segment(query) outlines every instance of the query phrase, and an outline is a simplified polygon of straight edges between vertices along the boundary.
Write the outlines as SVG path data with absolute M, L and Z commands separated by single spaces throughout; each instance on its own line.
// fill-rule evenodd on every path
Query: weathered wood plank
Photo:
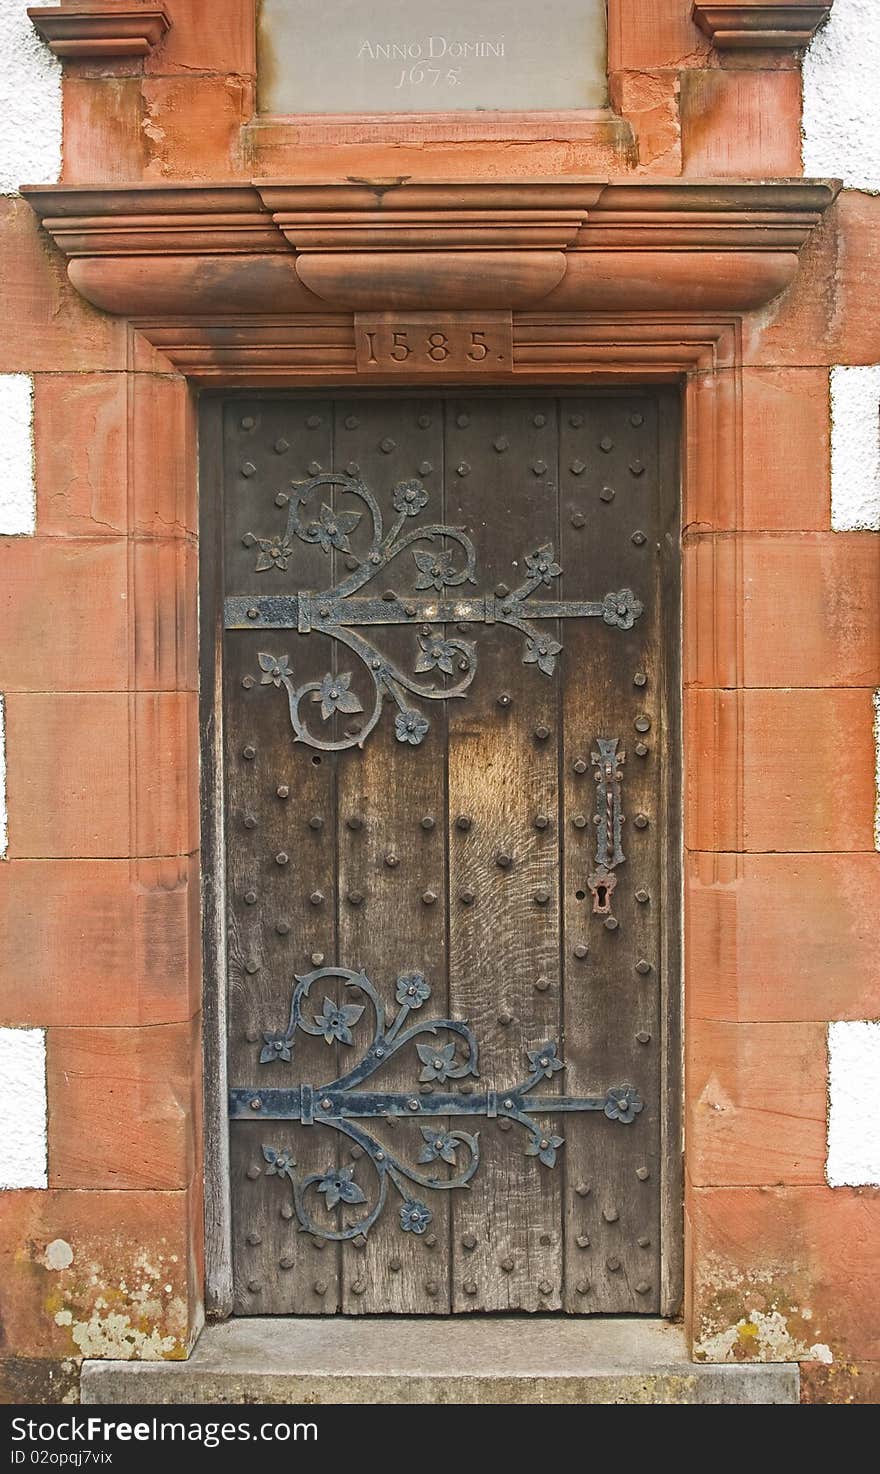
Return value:
M 566 1221 L 566 1310 L 612 1313 L 656 1310 L 658 1303 L 658 1204 L 659 936 L 658 779 L 663 753 L 657 663 L 659 623 L 656 404 L 651 397 L 564 400 L 560 441 L 563 585 L 565 597 L 596 597 L 629 587 L 645 606 L 631 630 L 610 627 L 600 621 L 574 622 L 565 642 L 571 675 L 564 681 L 565 993 L 566 1087 L 572 1093 L 602 1093 L 609 1085 L 635 1084 L 646 1106 L 629 1126 L 600 1115 L 586 1119 L 569 1140 Z M 622 762 L 623 844 L 626 860 L 616 868 L 611 918 L 593 915 L 588 878 L 596 869 L 596 788 L 592 758 L 599 737 L 618 740 Z M 651 723 L 648 731 L 635 729 L 643 717 Z M 647 817 L 647 828 L 637 828 L 639 813 Z
M 335 1076 L 333 1053 L 322 1039 L 298 1034 L 291 1063 L 259 1064 L 264 1032 L 285 1029 L 295 976 L 336 960 L 333 765 L 292 740 L 285 690 L 264 681 L 257 654 L 287 655 L 299 681 L 319 678 L 329 666 L 329 641 L 287 632 L 226 633 L 227 880 L 230 918 L 229 973 L 230 1077 L 239 1085 L 287 1084 L 302 1080 L 321 1081 Z M 264 539 L 283 530 L 288 511 L 275 500 L 318 466 L 330 467 L 332 410 L 328 402 L 267 400 L 255 405 L 233 403 L 228 410 L 226 487 L 226 592 L 288 592 L 305 587 L 320 588 L 331 570 L 322 549 L 297 542 L 287 567 L 255 571 L 260 547 L 245 543 L 251 534 Z M 255 1133 L 249 1131 L 246 1148 L 236 1140 L 243 1128 L 233 1126 L 233 1168 L 237 1206 L 233 1224 L 237 1307 L 241 1313 L 331 1313 L 338 1308 L 338 1249 L 331 1243 L 318 1252 L 290 1216 L 288 1187 L 276 1177 L 253 1180 Z M 336 1163 L 336 1135 L 297 1125 L 280 1131 L 274 1122 L 259 1139 L 276 1148 L 291 1148 L 301 1173 L 323 1172 Z M 320 1222 L 322 1200 L 312 1191 L 309 1202 Z M 321 1253 L 319 1274 L 313 1260 Z
M 383 718 L 361 751 L 354 749 L 336 757 L 338 779 L 339 957 L 343 964 L 364 968 L 383 998 L 391 1022 L 396 1014 L 395 989 L 398 975 L 420 971 L 432 987 L 432 997 L 409 1022 L 446 1014 L 445 712 L 438 702 L 430 712 L 431 730 L 420 747 L 396 740 L 396 706 L 388 700 Z M 387 1207 L 367 1238 L 343 1247 L 343 1309 L 348 1313 L 444 1314 L 449 1312 L 448 1203 L 443 1192 L 427 1194 L 432 1220 L 422 1235 L 401 1230 L 399 1194 L 391 1187 Z M 336 468 L 362 477 L 379 501 L 386 529 L 394 522 L 393 491 L 401 481 L 417 478 L 430 495 L 426 520 L 443 520 L 443 463 L 442 404 L 435 400 L 406 399 L 389 411 L 388 400 L 363 398 L 336 404 Z M 371 1089 L 418 1092 L 419 1059 L 410 1045 L 369 1080 Z M 424 1141 L 416 1122 L 390 1120 L 374 1134 L 386 1150 L 415 1167 Z M 405 671 L 414 671 L 419 650 L 416 630 L 381 627 L 372 633 L 377 646 Z M 379 592 L 394 590 L 402 596 L 412 591 L 417 571 L 409 548 L 385 570 Z M 373 1201 L 377 1181 L 355 1146 L 355 1178 Z M 412 1185 L 412 1198 L 427 1200 L 422 1189 Z M 369 546 L 363 531 L 356 546 Z M 439 1132 L 442 1120 L 426 1123 Z
M 450 826 L 450 996 L 454 1013 L 471 1021 L 481 1047 L 481 1087 L 505 1088 L 529 1076 L 525 1050 L 559 1037 L 559 881 L 557 851 L 557 680 L 523 663 L 524 636 L 505 625 L 475 629 L 480 672 L 466 700 L 450 713 L 449 790 Z M 451 399 L 447 411 L 447 512 L 450 522 L 465 524 L 475 538 L 482 588 L 512 590 L 525 579 L 524 555 L 546 542 L 557 544 L 556 420 L 554 403 L 543 396 Z M 453 1301 L 455 1310 L 553 1310 L 561 1304 L 562 1248 L 560 1232 L 562 1173 L 523 1153 L 530 1137 L 519 1124 L 506 1131 L 488 1120 L 480 1129 L 482 1167 L 470 1193 L 457 1195 L 453 1205 Z M 538 814 L 549 818 L 547 828 L 535 827 Z M 557 1076 L 546 1091 L 559 1089 Z

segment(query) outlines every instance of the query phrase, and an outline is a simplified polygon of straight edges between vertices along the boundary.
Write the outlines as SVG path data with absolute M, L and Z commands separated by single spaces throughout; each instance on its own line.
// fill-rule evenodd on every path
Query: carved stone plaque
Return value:
M 259 30 L 259 107 L 262 112 L 278 115 L 306 113 L 430 113 L 457 110 L 548 110 L 603 107 L 607 101 L 605 0 L 548 0 L 545 5 L 511 5 L 509 0 L 359 0 L 335 0 L 331 8 L 322 0 L 261 0 Z
M 358 372 L 385 375 L 398 372 L 409 377 L 422 373 L 496 373 L 512 368 L 512 321 L 510 312 L 488 312 L 479 314 L 410 313 L 406 314 L 355 314 L 355 335 Z

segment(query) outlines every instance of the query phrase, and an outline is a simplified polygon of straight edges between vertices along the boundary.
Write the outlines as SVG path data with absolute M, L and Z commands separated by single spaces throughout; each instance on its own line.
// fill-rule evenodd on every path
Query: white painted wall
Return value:
M 817 34 L 805 56 L 803 68 L 803 163 L 806 176 L 838 176 L 849 187 L 880 193 L 880 5 L 877 0 L 834 0 L 830 20 Z
M 33 419 L 34 392 L 32 376 L 22 373 L 0 374 L 0 535 L 31 535 L 35 532 L 36 514 Z
M 831 436 L 832 528 L 836 531 L 867 529 L 880 530 L 880 365 L 838 366 L 831 369 L 830 384 L 831 410 Z M 880 31 L 880 0 L 877 22 Z
M 57 0 L 0 0 L 0 194 L 15 194 L 22 183 L 55 183 L 60 175 L 62 151 L 61 65 L 38 35 L 26 13 L 28 4 L 54 4 Z
M 0 1028 L 0 1189 L 47 1188 L 47 1112 L 45 1032 L 40 1029 Z
M 880 1022 L 855 1021 L 831 1023 L 828 1030 L 829 1064 L 829 1117 L 826 1175 L 830 1186 L 859 1185 L 880 1185 Z

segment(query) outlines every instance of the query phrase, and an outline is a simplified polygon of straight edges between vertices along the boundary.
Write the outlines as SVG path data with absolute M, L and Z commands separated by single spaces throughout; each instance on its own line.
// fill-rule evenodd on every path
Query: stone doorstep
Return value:
M 544 1404 L 796 1404 L 799 1400 L 799 1371 L 796 1364 L 697 1364 L 689 1361 L 683 1330 L 660 1319 L 615 1318 L 588 1320 L 502 1318 L 468 1319 L 307 1319 L 242 1318 L 206 1327 L 187 1362 L 84 1361 L 80 1396 L 83 1404 L 426 1404 L 449 1403 Z

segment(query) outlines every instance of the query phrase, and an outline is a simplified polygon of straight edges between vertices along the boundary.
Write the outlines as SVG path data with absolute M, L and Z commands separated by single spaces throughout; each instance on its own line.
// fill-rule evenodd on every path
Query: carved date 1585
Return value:
M 408 377 L 420 374 L 496 373 L 512 369 L 512 322 L 510 313 L 487 312 L 476 315 L 460 313 L 355 314 L 355 330 L 358 372 L 384 375 L 402 373 Z

